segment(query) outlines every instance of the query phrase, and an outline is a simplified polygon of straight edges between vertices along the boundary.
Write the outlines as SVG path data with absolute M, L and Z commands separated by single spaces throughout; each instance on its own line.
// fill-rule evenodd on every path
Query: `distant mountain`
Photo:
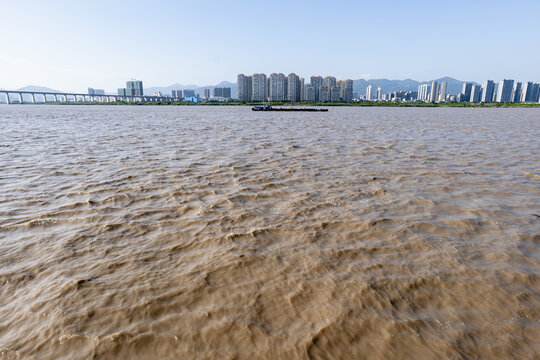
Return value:
M 353 91 L 357 92 L 359 96 L 366 94 L 366 89 L 369 85 L 373 86 L 375 92 L 378 87 L 381 87 L 383 94 L 385 94 L 396 91 L 417 91 L 419 85 L 426 84 L 430 84 L 434 81 L 440 82 L 447 81 L 447 93 L 456 95 L 461 92 L 464 81 L 459 80 L 449 77 L 444 77 L 438 79 L 427 81 L 418 81 L 410 79 L 402 80 L 375 79 L 367 80 L 361 79 L 353 81 Z M 478 84 L 477 83 L 470 81 L 474 84 Z
M 54 93 L 58 93 L 61 91 L 56 90 L 46 87 L 29 85 L 15 90 L 24 91 L 25 91 L 47 92 L 51 94 Z M 19 101 L 19 95 L 17 94 L 10 94 L 9 97 L 10 97 L 10 101 Z M 23 101 L 26 102 L 30 102 L 32 99 L 31 95 L 27 94 L 23 94 Z M 42 96 L 40 95 L 36 95 L 36 99 L 37 103 L 42 101 Z M 0 95 L 0 102 L 4 102 L 5 100 L 5 95 Z M 50 102 L 50 96 L 49 98 L 48 96 L 49 100 Z
M 383 94 L 385 94 L 396 91 L 417 91 L 419 85 L 424 84 L 430 84 L 433 80 L 425 81 L 419 81 L 411 79 L 400 80 L 378 79 L 372 79 L 368 80 L 362 79 L 353 80 L 353 90 L 359 95 L 365 95 L 367 86 L 372 85 L 375 93 L 378 87 L 381 87 Z M 223 81 L 215 85 L 202 86 L 194 85 L 184 85 L 177 83 L 163 87 L 149 87 L 144 89 L 145 95 L 152 95 L 156 92 L 160 92 L 164 95 L 170 95 L 172 90 L 192 89 L 202 97 L 204 94 L 204 89 L 210 89 L 211 92 L 215 87 L 231 87 L 231 97 L 237 98 L 237 84 L 227 81 Z M 449 77 L 434 79 L 439 82 L 447 81 L 447 93 L 456 95 L 461 92 L 464 81 Z M 45 87 L 37 86 L 26 86 L 16 90 L 27 91 L 45 91 L 51 93 L 58 93 L 59 91 Z M 9 97 L 13 100 L 18 100 L 18 95 L 13 94 Z M 25 101 L 30 101 L 30 95 L 24 95 Z M 469 81 L 476 85 L 477 82 Z
M 417 91 L 419 86 L 423 84 L 430 84 L 433 80 L 425 81 L 419 81 L 411 79 L 400 80 L 378 79 L 372 79 L 368 80 L 362 79 L 353 80 L 353 90 L 360 95 L 365 95 L 367 86 L 372 85 L 375 93 L 378 87 L 381 87 L 384 95 L 396 91 Z M 216 87 L 231 87 L 231 94 L 233 98 L 237 98 L 237 84 L 226 81 L 223 81 L 216 85 L 201 86 L 193 85 L 183 85 L 178 83 L 164 87 L 151 87 L 143 89 L 146 95 L 152 95 L 156 92 L 160 92 L 164 95 L 170 95 L 172 90 L 192 89 L 202 97 L 204 94 L 204 89 L 212 89 Z M 449 77 L 434 79 L 439 82 L 447 81 L 447 93 L 456 95 L 461 93 L 463 81 Z M 471 81 L 474 84 L 478 84 Z
M 152 95 L 157 92 L 160 92 L 164 95 L 171 95 L 171 90 L 186 90 L 184 89 L 194 90 L 196 94 L 198 93 L 201 97 L 204 96 L 204 89 L 210 89 L 211 93 L 215 87 L 231 87 L 231 95 L 234 99 L 237 95 L 237 84 L 225 81 L 223 81 L 216 85 L 201 86 L 195 85 L 184 85 L 177 83 L 164 87 L 152 87 L 144 88 L 145 95 Z
M 384 94 L 396 91 L 410 91 L 417 90 L 420 82 L 411 79 L 401 80 L 375 79 L 366 80 L 364 79 L 360 79 L 356 80 L 353 80 L 353 91 L 357 92 L 359 96 L 366 93 L 366 88 L 370 85 L 372 85 L 375 93 L 377 88 L 381 87 L 383 94 Z
M 58 93 L 61 91 L 56 90 L 46 87 L 29 85 L 18 89 L 17 90 L 24 91 L 28 91 L 45 92 L 54 93 Z

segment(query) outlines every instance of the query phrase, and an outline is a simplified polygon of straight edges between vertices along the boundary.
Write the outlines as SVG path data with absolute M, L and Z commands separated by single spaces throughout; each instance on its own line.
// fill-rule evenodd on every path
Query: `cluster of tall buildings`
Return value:
M 442 82 L 432 81 L 431 85 L 427 84 L 423 84 L 418 87 L 417 100 L 427 102 L 434 102 L 436 103 L 450 101 L 455 101 L 455 96 L 447 94 L 447 81 Z
M 305 83 L 305 79 L 293 73 L 286 75 L 279 73 L 273 73 L 268 77 L 263 72 L 249 76 L 238 74 L 237 79 L 238 101 L 249 101 L 328 102 L 353 101 L 353 83 L 352 79 L 338 80 L 332 76 L 310 76 L 310 83 Z M 454 95 L 447 92 L 448 85 L 446 81 L 433 81 L 429 84 L 422 84 L 418 87 L 418 91 L 396 91 L 383 95 L 381 86 L 375 89 L 372 85 L 367 86 L 365 95 L 355 100 L 405 102 L 419 101 L 439 103 L 444 102 L 469 102 L 476 103 L 481 102 L 488 103 L 492 102 L 505 103 L 515 102 L 532 103 L 540 103 L 540 84 L 531 82 L 523 83 L 508 79 L 504 79 L 497 83 L 491 80 L 487 80 L 480 85 L 469 82 L 463 82 L 461 93 Z M 204 99 L 212 101 L 226 101 L 231 99 L 231 87 L 216 87 L 212 89 L 204 88 Z M 118 89 L 118 96 L 143 96 L 143 85 L 141 80 L 131 80 L 126 82 L 126 87 Z M 190 99 L 200 99 L 193 89 L 171 90 L 171 98 Z M 88 88 L 88 94 L 93 95 L 104 95 L 104 90 Z
M 464 83 L 463 86 L 462 93 L 458 95 L 458 101 L 467 102 L 465 101 L 476 102 L 496 102 L 500 103 L 519 102 L 532 102 L 537 103 L 540 99 L 540 84 L 531 82 L 526 82 L 525 84 L 508 79 L 505 79 L 496 84 L 491 80 L 485 81 L 481 86 L 470 83 Z
M 88 94 L 91 95 L 105 95 L 105 91 L 102 89 L 96 89 L 89 87 L 88 90 Z
M 268 77 L 263 72 L 249 76 L 240 73 L 237 77 L 238 101 L 279 101 L 300 102 L 298 101 L 325 102 L 352 101 L 353 97 L 353 84 L 352 80 L 336 80 L 336 78 L 331 76 L 324 77 L 318 76 L 312 76 L 309 83 L 306 84 L 304 78 L 292 73 L 287 76 L 281 73 L 273 73 Z
M 215 87 L 213 90 L 213 97 L 218 98 L 222 98 L 227 99 L 231 98 L 231 88 L 229 87 Z
M 208 100 L 213 98 L 220 99 L 231 99 L 231 87 L 216 87 L 212 89 L 212 97 L 211 94 L 211 89 L 207 88 L 204 89 L 204 99 Z M 195 90 L 189 89 L 184 89 L 182 90 L 172 90 L 170 95 L 174 98 L 179 98 L 183 99 L 188 98 L 195 97 L 199 98 L 199 93 L 195 94 Z
M 523 83 L 512 80 L 505 79 L 496 84 L 493 80 L 488 80 L 479 85 L 467 82 L 463 83 L 461 93 L 456 96 L 446 93 L 446 82 L 441 82 L 433 81 L 431 85 L 427 84 L 420 85 L 418 89 L 418 100 L 428 102 L 444 102 L 448 101 L 467 102 L 471 102 L 475 103 L 480 102 L 488 103 L 493 102 L 503 103 L 518 102 L 532 102 L 537 103 L 540 99 L 540 85 L 532 82 Z
M 380 87 L 378 87 L 375 92 L 373 85 L 367 85 L 366 92 L 365 96 L 361 96 L 358 100 L 363 101 L 373 101 L 398 102 L 409 102 L 417 100 L 418 94 L 416 91 L 395 91 L 385 94 L 383 93 L 383 89 Z
M 183 99 L 187 97 L 198 97 L 198 94 L 195 93 L 195 90 L 188 89 L 185 89 L 181 90 L 171 90 L 171 96 L 174 98 L 178 98 Z
M 132 80 L 126 82 L 126 88 L 119 88 L 118 91 L 118 95 L 121 96 L 142 96 L 144 95 L 143 90 L 143 85 L 142 81 L 138 80 Z

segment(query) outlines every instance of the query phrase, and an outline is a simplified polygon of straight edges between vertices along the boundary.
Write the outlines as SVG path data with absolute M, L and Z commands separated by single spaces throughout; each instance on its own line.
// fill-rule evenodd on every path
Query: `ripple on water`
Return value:
M 0 117 L 5 129 L 0 160 L 0 359 L 147 358 L 315 359 L 402 358 L 535 358 L 538 353 L 540 297 L 539 289 L 540 189 L 537 172 L 539 128 L 537 109 L 451 109 L 335 108 L 325 114 L 261 114 L 242 107 L 71 107 L 37 106 L 3 108 Z

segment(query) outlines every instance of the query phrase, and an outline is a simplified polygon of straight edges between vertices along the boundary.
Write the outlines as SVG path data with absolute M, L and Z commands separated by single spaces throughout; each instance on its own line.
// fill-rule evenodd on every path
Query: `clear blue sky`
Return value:
M 130 78 L 142 79 L 145 86 L 165 86 L 177 82 L 182 84 L 211 85 L 223 80 L 235 81 L 238 73 L 271 72 L 296 73 L 302 76 L 333 75 L 339 78 L 379 78 L 428 80 L 444 76 L 481 82 L 486 79 L 512 78 L 516 80 L 540 82 L 540 0 L 401 1 L 277 0 L 272 1 L 156 0 L 135 1 L 25 0 L 0 0 L 0 88 L 13 89 L 28 85 L 39 85 L 67 91 L 85 90 L 88 86 L 113 91 Z

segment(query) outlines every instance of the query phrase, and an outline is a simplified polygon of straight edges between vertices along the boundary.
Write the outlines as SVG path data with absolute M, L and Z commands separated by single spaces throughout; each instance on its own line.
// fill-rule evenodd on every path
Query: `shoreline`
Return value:
M 153 106 L 258 106 L 265 105 L 280 106 L 329 107 L 426 107 L 433 108 L 438 107 L 461 108 L 535 108 L 540 107 L 540 103 L 425 103 L 421 102 L 409 103 L 375 102 L 319 102 L 315 103 L 307 102 L 296 102 L 292 103 L 286 102 L 212 102 L 196 103 L 180 101 L 164 101 L 162 102 L 49 102 L 45 103 L 41 102 L 31 103 L 14 103 L 8 104 L 4 103 L 0 103 L 0 105 L 66 105 L 70 106 L 77 105 L 106 105 Z

